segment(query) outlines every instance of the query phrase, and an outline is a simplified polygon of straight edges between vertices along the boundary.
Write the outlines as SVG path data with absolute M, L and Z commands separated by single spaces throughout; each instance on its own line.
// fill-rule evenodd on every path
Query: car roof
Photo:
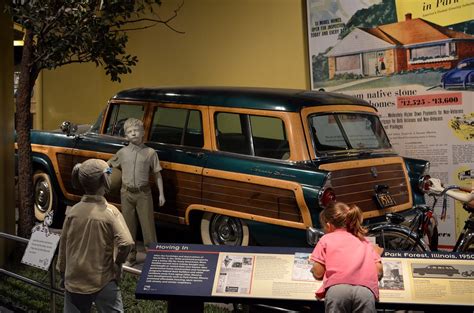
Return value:
M 152 101 L 202 105 L 232 107 L 256 109 L 298 112 L 305 107 L 328 105 L 360 105 L 374 108 L 367 102 L 357 98 L 341 94 L 319 91 L 312 91 L 296 89 L 287 89 L 244 87 L 165 87 L 163 88 L 139 88 L 124 90 L 117 93 L 111 100 L 127 100 Z

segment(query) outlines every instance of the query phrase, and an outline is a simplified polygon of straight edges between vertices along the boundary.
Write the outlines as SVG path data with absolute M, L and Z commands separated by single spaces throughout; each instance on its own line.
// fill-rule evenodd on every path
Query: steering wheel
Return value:
M 117 135 L 121 137 L 125 137 L 124 124 L 127 119 L 128 118 L 122 118 L 116 122 L 115 127 L 114 127 L 112 135 Z

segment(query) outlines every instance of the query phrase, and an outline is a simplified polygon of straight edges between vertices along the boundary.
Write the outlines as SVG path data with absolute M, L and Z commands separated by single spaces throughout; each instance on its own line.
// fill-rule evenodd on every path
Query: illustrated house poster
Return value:
M 311 84 L 313 90 L 344 93 L 366 100 L 378 109 L 382 121 L 395 150 L 403 156 L 429 160 L 431 164 L 431 176 L 440 178 L 445 184 L 453 184 L 470 187 L 473 179 L 474 153 L 474 0 L 307 0 L 309 53 Z M 449 198 L 447 219 L 439 222 L 440 245 L 448 248 L 454 244 L 467 216 L 460 203 Z M 442 212 L 439 207 L 435 211 L 438 215 Z

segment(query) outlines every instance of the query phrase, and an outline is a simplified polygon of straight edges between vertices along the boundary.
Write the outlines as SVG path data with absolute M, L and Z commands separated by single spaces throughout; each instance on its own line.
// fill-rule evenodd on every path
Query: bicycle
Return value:
M 474 196 L 471 189 L 467 189 L 456 185 L 451 185 L 443 187 L 439 179 L 429 178 L 425 181 L 423 188 L 433 199 L 433 204 L 430 206 L 424 205 L 415 207 L 416 214 L 414 218 L 404 225 L 399 226 L 405 229 L 406 236 L 405 240 L 399 238 L 401 250 L 420 250 L 420 247 L 426 245 L 422 239 L 428 237 L 429 250 L 434 251 L 438 250 L 438 237 L 437 222 L 434 216 L 434 209 L 439 198 L 443 197 L 442 209 L 440 217 L 442 221 L 446 218 L 447 206 L 447 197 L 450 197 L 463 203 L 463 209 L 467 211 L 469 215 L 465 222 L 464 226 L 451 252 L 474 252 L 474 208 L 473 204 Z M 383 226 L 375 233 L 375 237 L 380 237 L 379 241 L 386 240 L 383 234 L 384 228 Z
M 374 237 L 375 243 L 386 250 L 395 250 L 423 252 L 437 249 L 438 241 L 438 236 L 437 221 L 429 207 L 425 205 L 419 205 L 414 208 L 414 216 L 407 218 L 397 213 L 390 213 L 386 214 L 386 221 L 381 223 L 368 226 L 368 237 Z

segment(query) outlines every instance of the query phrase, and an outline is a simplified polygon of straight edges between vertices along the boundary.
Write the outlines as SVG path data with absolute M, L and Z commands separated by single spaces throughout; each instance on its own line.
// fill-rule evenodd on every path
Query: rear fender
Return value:
M 408 237 L 412 237 L 415 240 L 419 242 L 422 247 L 426 250 L 424 251 L 430 251 L 430 249 L 429 245 L 425 242 L 423 238 L 419 238 L 419 236 L 414 231 L 410 231 L 410 229 L 404 226 L 387 223 L 384 223 L 380 224 L 376 224 L 372 226 L 369 226 L 368 231 L 368 236 L 369 236 L 386 231 L 398 232 Z

